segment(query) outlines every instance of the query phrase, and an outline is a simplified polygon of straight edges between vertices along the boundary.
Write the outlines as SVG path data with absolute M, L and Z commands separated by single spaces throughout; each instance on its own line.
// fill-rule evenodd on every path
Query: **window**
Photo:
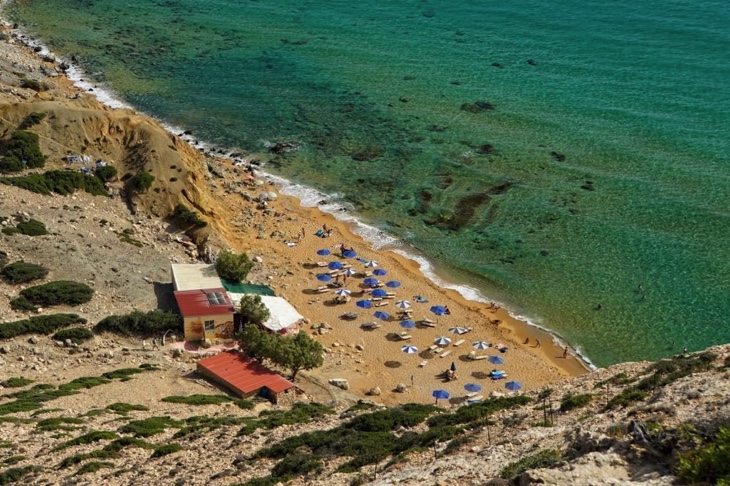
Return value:
M 204 328 L 206 332 L 215 330 L 215 321 L 213 320 L 209 320 L 204 322 Z

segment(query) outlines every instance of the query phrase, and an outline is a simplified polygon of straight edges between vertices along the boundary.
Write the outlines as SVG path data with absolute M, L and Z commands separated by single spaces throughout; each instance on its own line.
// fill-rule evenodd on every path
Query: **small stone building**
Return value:
M 234 334 L 234 308 L 227 294 L 222 287 L 217 288 L 175 291 L 174 295 L 183 318 L 185 341 L 204 341 L 214 343 L 230 341 Z

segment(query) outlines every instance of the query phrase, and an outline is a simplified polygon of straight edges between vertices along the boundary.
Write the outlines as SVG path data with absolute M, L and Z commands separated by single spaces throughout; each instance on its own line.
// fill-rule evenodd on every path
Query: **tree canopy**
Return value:
M 263 303 L 260 295 L 253 295 L 249 294 L 242 297 L 240 303 L 239 312 L 245 323 L 260 324 L 264 323 L 270 316 L 270 311 Z
M 266 359 L 277 365 L 287 369 L 291 372 L 291 379 L 294 380 L 299 371 L 312 369 L 323 365 L 323 346 L 302 331 L 293 337 L 284 337 L 270 333 L 262 329 L 257 325 L 245 325 L 241 333 L 237 337 L 240 349 L 249 357 L 258 361 L 263 364 Z
M 219 276 L 224 279 L 239 282 L 245 279 L 248 274 L 253 267 L 254 263 L 250 260 L 246 254 L 237 254 L 228 250 L 224 250 L 219 253 L 215 263 L 215 268 Z

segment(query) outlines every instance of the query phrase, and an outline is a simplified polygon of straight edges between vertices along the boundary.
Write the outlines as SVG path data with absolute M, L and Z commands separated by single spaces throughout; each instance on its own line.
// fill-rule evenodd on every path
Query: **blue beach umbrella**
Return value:
M 500 365 L 505 363 L 505 360 L 501 357 L 496 355 L 488 356 L 488 360 L 491 364 Z
M 367 300 L 360 300 L 356 302 L 356 306 L 361 307 L 359 308 L 367 309 L 372 307 L 372 302 L 371 302 Z
M 387 271 L 384 269 L 375 269 L 372 273 L 377 276 L 383 276 L 387 274 Z
M 328 282 L 332 280 L 332 276 L 331 276 L 328 274 L 319 274 L 316 276 L 317 280 L 318 280 L 322 282 Z
M 481 391 L 482 388 L 481 385 L 474 383 L 467 383 L 464 387 L 467 392 L 471 392 L 473 393 Z
M 343 256 L 346 258 L 353 258 L 357 256 L 357 254 L 356 252 L 352 250 L 348 250 L 343 253 Z
M 450 394 L 445 390 L 435 390 L 432 392 L 432 396 L 436 399 L 436 403 L 438 403 L 438 400 L 442 399 L 446 399 L 450 398 Z
M 376 289 L 371 292 L 371 294 L 372 296 L 381 298 L 386 296 L 387 294 L 387 292 L 385 290 L 381 289 Z
M 374 317 L 375 317 L 382 320 L 387 320 L 390 316 L 387 312 L 381 311 L 377 311 L 374 313 Z
M 400 323 L 401 327 L 408 329 L 414 328 L 416 325 L 414 321 L 410 320 L 402 320 Z
M 430 308 L 431 312 L 438 316 L 444 315 L 446 313 L 446 309 L 444 306 L 436 305 Z
M 522 384 L 520 382 L 516 381 L 510 381 L 505 384 L 505 388 L 509 390 L 515 391 L 520 389 L 522 388 Z
M 327 256 L 331 254 L 330 250 L 326 249 L 318 249 L 316 253 L 321 256 Z
M 440 336 L 435 339 L 434 343 L 440 346 L 444 346 L 449 344 L 451 343 L 451 339 L 448 338 L 443 336 Z
M 405 345 L 401 347 L 402 351 L 403 352 L 407 354 L 414 354 L 418 352 L 418 348 L 412 345 Z
M 402 284 L 398 281 L 390 281 L 385 284 L 385 285 L 390 288 L 396 288 L 400 286 Z
M 341 263 L 337 261 L 333 261 L 328 264 L 328 268 L 329 268 L 332 270 L 338 270 L 342 268 L 343 267 L 342 263 Z
M 378 279 L 371 277 L 367 278 L 366 277 L 363 281 L 363 284 L 367 286 L 374 286 L 378 284 Z

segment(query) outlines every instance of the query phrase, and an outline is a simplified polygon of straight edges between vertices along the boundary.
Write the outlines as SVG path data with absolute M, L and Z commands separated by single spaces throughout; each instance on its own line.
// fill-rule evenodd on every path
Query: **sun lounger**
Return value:
M 325 286 L 321 286 L 314 290 L 318 293 L 322 293 L 327 292 L 331 289 L 329 287 Z
M 465 342 L 465 340 L 464 339 L 460 339 L 452 344 L 452 346 L 456 347 L 459 346 Z
M 442 353 L 443 351 L 444 353 L 444 349 L 440 347 L 436 347 L 432 349 L 430 347 L 431 352 L 437 355 Z
M 386 299 L 395 299 L 395 295 L 387 295 L 383 297 Z
M 418 366 L 422 368 L 425 367 L 428 362 L 427 360 L 423 360 L 425 361 L 421 361 Z
M 382 298 L 378 297 L 373 297 L 368 300 L 375 302 L 382 301 Z
M 386 292 L 386 295 L 389 296 L 394 296 L 397 294 L 394 292 Z
M 403 332 L 396 335 L 401 339 L 399 340 L 409 340 L 413 337 L 411 335 Z
M 373 276 L 372 272 L 362 272 L 361 274 L 365 276 L 366 277 L 371 277 Z
M 472 351 L 467 355 L 467 357 L 468 359 L 473 360 L 481 360 L 486 359 L 489 357 L 486 355 L 477 355 L 476 352 Z
M 377 329 L 381 326 L 375 322 L 369 322 L 362 324 L 360 327 L 364 329 L 371 330 Z
M 452 350 L 448 350 L 439 355 L 442 358 L 444 358 L 448 356 L 452 353 Z
M 434 324 L 434 321 L 430 319 L 426 318 L 425 318 L 420 321 L 420 322 L 424 324 Z
M 389 304 L 389 302 L 380 302 L 373 305 L 376 307 L 380 307 L 385 306 Z
M 316 263 L 316 265 L 319 267 L 327 267 L 328 263 L 325 261 L 321 261 Z
M 477 403 L 482 401 L 483 400 L 483 396 L 481 395 L 477 395 L 467 399 L 467 404 Z
M 466 394 L 466 398 L 473 398 L 477 396 L 478 396 L 479 392 L 471 392 Z

